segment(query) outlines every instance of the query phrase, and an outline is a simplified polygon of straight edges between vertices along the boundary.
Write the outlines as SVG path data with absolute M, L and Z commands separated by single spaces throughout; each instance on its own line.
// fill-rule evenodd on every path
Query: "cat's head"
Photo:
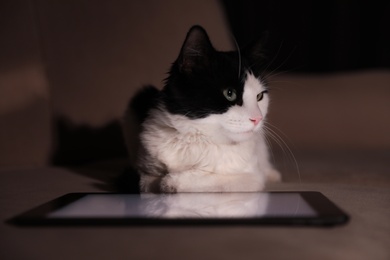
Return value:
M 193 26 L 188 33 L 177 59 L 173 64 L 162 93 L 166 109 L 172 114 L 183 116 L 193 123 L 202 126 L 211 131 L 215 131 L 229 139 L 236 142 L 246 140 L 256 132 L 260 131 L 267 113 L 269 100 L 266 87 L 261 79 L 259 68 L 263 61 L 262 52 L 260 44 L 254 44 L 240 51 L 222 52 L 218 51 L 213 47 L 205 30 L 199 26 Z

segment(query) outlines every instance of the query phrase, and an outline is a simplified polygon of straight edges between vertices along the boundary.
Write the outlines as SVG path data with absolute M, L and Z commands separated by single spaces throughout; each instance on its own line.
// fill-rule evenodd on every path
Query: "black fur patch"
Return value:
M 129 109 L 131 109 L 135 114 L 137 119 L 140 124 L 145 120 L 149 113 L 150 109 L 156 106 L 158 102 L 160 94 L 160 91 L 152 85 L 147 85 L 149 86 L 146 86 L 137 93 L 132 99 L 129 105 Z
M 246 74 L 248 71 L 252 73 L 257 77 L 260 77 L 260 69 L 264 62 L 264 57 L 262 53 L 262 45 L 260 41 L 250 45 L 241 51 L 219 52 L 213 47 L 205 30 L 199 26 L 193 26 L 188 33 L 182 47 L 178 57 L 171 67 L 166 83 L 162 91 L 160 91 L 152 86 L 148 86 L 142 89 L 132 100 L 130 107 L 136 114 L 139 124 L 143 122 L 147 116 L 150 109 L 161 102 L 170 113 L 184 115 L 191 119 L 204 118 L 212 114 L 221 114 L 226 112 L 231 106 L 236 105 L 242 106 L 243 102 L 242 97 Z M 228 101 L 222 92 L 227 88 L 235 90 L 237 97 L 234 101 Z
M 258 71 L 252 71 L 253 66 L 259 64 L 259 45 L 252 45 L 249 49 L 245 50 L 241 53 L 241 58 L 238 51 L 232 52 L 220 52 L 215 50 L 210 41 L 207 34 L 203 28 L 199 26 L 194 26 L 190 30 L 183 45 L 179 56 L 172 66 L 164 88 L 161 95 L 161 99 L 170 113 L 184 115 L 192 119 L 203 118 L 211 114 L 220 114 L 226 112 L 232 105 L 242 105 L 242 98 L 245 79 L 246 71 L 250 71 L 259 77 Z M 233 101 L 228 101 L 223 94 L 223 91 L 228 88 L 234 89 L 237 95 L 237 99 Z

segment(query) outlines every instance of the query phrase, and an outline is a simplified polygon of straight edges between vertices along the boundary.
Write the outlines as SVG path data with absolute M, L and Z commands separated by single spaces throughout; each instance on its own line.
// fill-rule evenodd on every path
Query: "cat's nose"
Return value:
M 253 117 L 249 119 L 255 126 L 259 124 L 262 119 L 262 116 L 256 116 L 258 117 Z

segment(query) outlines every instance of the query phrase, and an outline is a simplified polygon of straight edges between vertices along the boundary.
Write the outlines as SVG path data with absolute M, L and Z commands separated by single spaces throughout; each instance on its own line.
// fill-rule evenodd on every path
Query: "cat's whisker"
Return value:
M 293 161 L 298 175 L 299 181 L 299 183 L 302 183 L 301 175 L 298 163 L 294 154 L 288 144 L 283 139 L 275 130 L 271 129 L 271 127 L 275 128 L 278 131 L 284 136 L 287 138 L 287 136 L 280 130 L 275 126 L 269 123 L 270 122 L 265 122 L 264 126 L 263 124 L 263 128 L 265 131 L 266 135 L 269 135 L 280 147 L 285 154 L 290 156 L 290 157 Z
M 278 139 L 281 139 L 277 137 L 264 126 L 263 125 L 264 132 L 264 136 L 271 138 L 280 148 L 282 151 L 286 156 L 288 155 L 285 148 L 284 149 L 283 143 Z M 269 143 L 270 147 L 272 146 L 270 141 Z
M 282 50 L 283 40 L 280 44 L 278 49 L 276 53 L 270 62 L 268 62 L 268 65 L 264 68 L 262 74 L 261 72 L 261 76 L 263 79 L 267 79 L 269 75 L 270 75 L 275 71 L 281 67 L 279 66 L 275 69 L 269 72 L 267 72 L 268 68 L 274 63 L 276 59 L 279 55 L 281 48 Z M 251 64 L 250 64 L 249 68 L 251 68 L 261 61 L 259 60 Z
M 274 77 L 283 73 L 290 72 L 288 71 L 280 71 L 276 73 L 274 73 L 274 72 L 279 70 L 290 58 L 295 51 L 297 47 L 298 46 L 294 46 L 293 50 L 292 50 L 283 62 L 276 67 L 276 68 L 269 72 L 265 75 L 264 76 L 265 80 L 267 80 L 267 81 L 273 77 Z M 275 60 L 279 53 L 282 45 L 282 42 L 281 44 L 277 52 L 277 53 L 274 58 L 264 71 L 268 71 L 267 70 L 270 65 Z
M 268 82 L 273 78 L 280 75 L 288 73 L 294 70 L 286 70 L 275 72 L 277 69 L 276 69 L 274 70 L 273 71 L 268 73 L 268 74 L 265 78 L 266 81 Z
M 293 68 L 295 69 L 283 70 L 276 72 L 275 71 L 279 69 L 282 66 L 279 66 L 279 67 L 270 72 L 265 76 L 263 76 L 266 81 L 269 82 L 271 81 L 269 80 L 277 76 L 288 73 L 292 72 L 298 69 L 299 69 L 299 67 Z
M 240 78 L 241 72 L 241 53 L 240 48 L 237 42 L 235 37 L 234 36 L 233 34 L 233 39 L 235 43 L 237 49 L 238 55 L 238 78 Z
M 282 134 L 286 139 L 290 139 L 288 137 L 284 132 L 274 125 L 267 121 L 263 122 L 265 123 L 267 128 L 271 130 L 273 130 L 269 127 L 274 127 L 272 128 L 276 129 L 272 132 L 276 133 L 275 130 L 277 131 L 281 133 L 279 134 Z
M 298 175 L 300 185 L 302 183 L 302 179 L 300 170 L 299 165 L 295 156 L 288 144 L 279 136 L 276 132 L 269 128 L 267 128 L 269 132 L 270 131 L 274 133 L 273 134 L 274 138 L 279 140 L 286 148 L 288 152 L 287 154 L 289 154 L 291 159 L 293 160 L 294 164 L 295 167 Z M 285 149 L 284 151 L 286 151 Z
M 283 44 L 283 40 L 280 44 L 280 45 L 276 54 L 271 61 L 272 62 L 269 62 L 267 66 L 264 70 L 266 72 L 273 62 L 275 61 L 279 54 L 282 46 Z M 264 78 L 266 78 L 266 75 L 264 75 Z
M 267 89 L 269 90 L 273 90 L 271 91 L 276 90 L 282 90 L 282 88 L 273 86 L 271 86 L 274 82 L 270 83 L 267 83 Z
M 286 87 L 287 85 L 299 87 L 304 87 L 304 85 L 296 82 L 285 80 L 273 80 L 271 81 L 267 82 L 271 85 L 275 83 L 279 83 L 279 84 L 281 83 L 285 85 Z M 272 86 L 272 89 L 280 89 L 278 88 L 274 88 L 276 87 Z
M 263 129 L 262 129 L 261 133 L 264 137 L 264 139 L 268 148 L 270 148 L 267 150 L 269 150 L 273 163 L 277 163 L 276 162 L 274 154 L 274 151 L 273 153 L 271 142 Z

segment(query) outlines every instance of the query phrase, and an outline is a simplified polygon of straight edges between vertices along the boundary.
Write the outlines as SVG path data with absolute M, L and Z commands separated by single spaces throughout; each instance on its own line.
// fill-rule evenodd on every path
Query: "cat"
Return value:
M 134 126 L 134 118 L 140 124 L 138 140 L 128 128 L 124 128 L 130 154 L 137 156 L 133 159 L 139 178 L 139 191 L 144 192 L 165 193 L 188 192 L 254 192 L 263 190 L 267 181 L 277 181 L 281 179 L 281 175 L 270 163 L 263 127 L 267 114 L 269 102 L 268 89 L 258 70 L 263 58 L 262 43 L 255 43 L 240 51 L 221 52 L 214 48 L 205 29 L 196 24 L 188 32 L 177 59 L 172 65 L 162 91 L 150 85 L 145 87 L 134 96 L 125 117 L 125 124 Z

